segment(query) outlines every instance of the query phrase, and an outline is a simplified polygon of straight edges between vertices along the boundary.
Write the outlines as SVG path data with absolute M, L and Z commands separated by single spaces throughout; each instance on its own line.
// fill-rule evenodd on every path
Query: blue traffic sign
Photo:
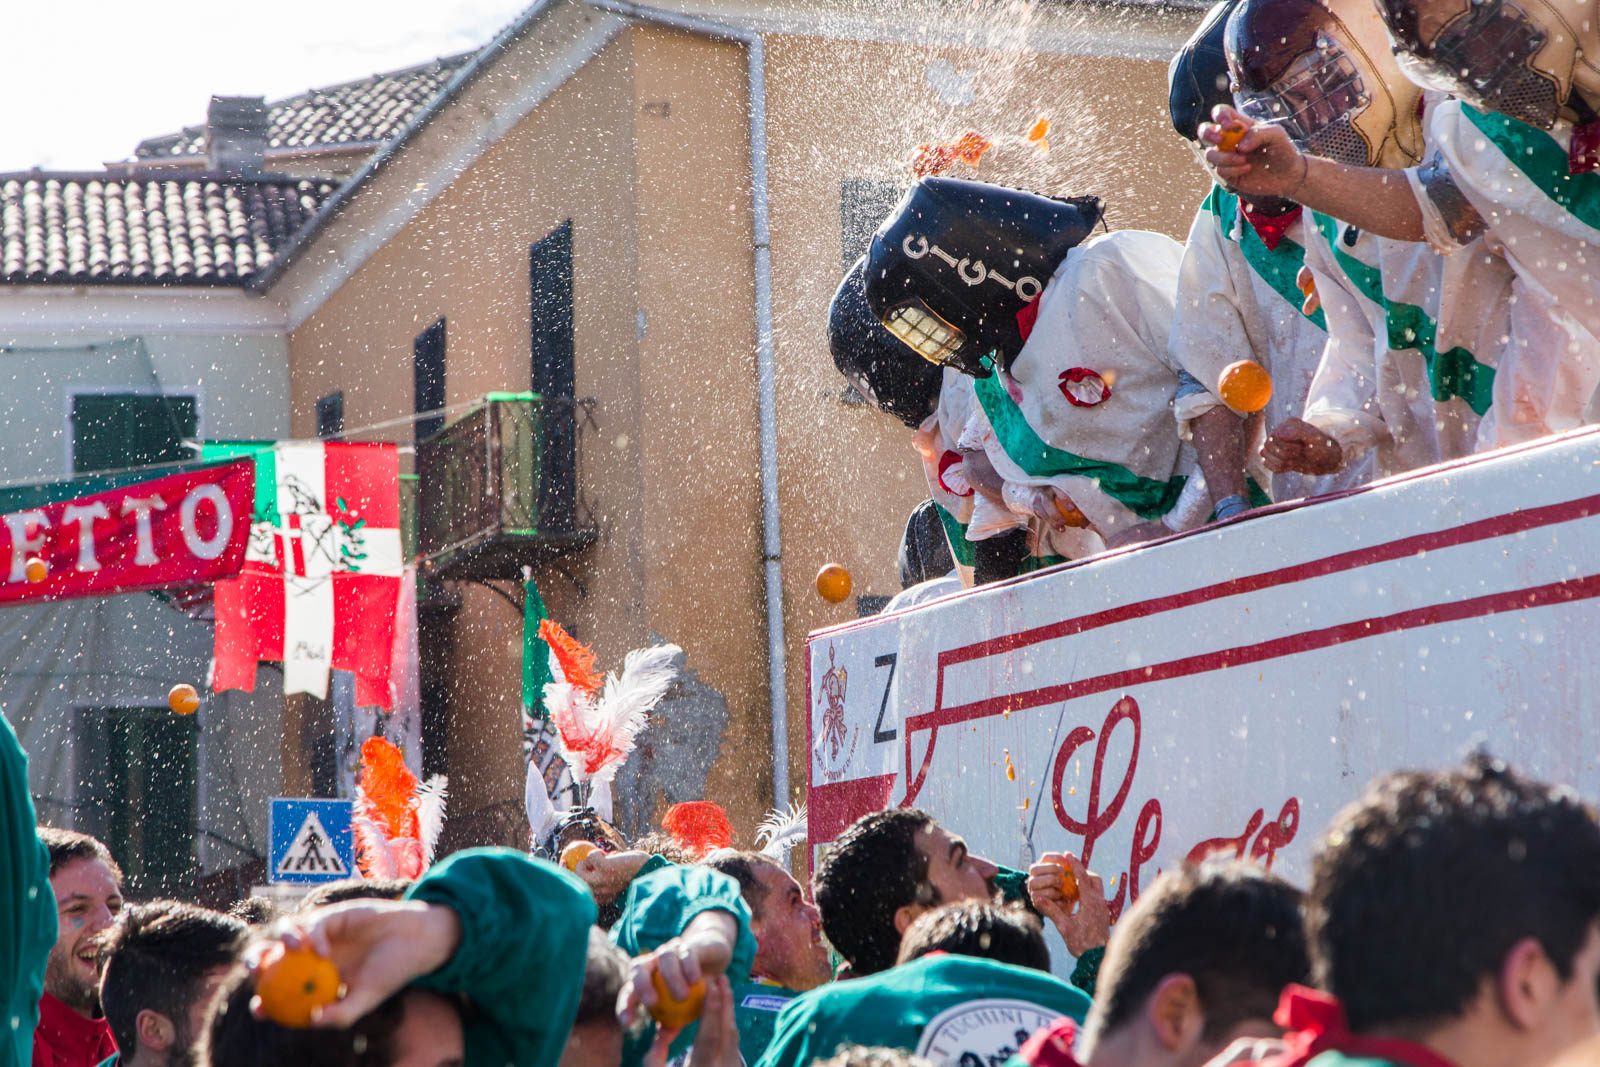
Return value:
M 359 876 L 355 861 L 352 825 L 352 802 L 348 800 L 297 798 L 271 798 L 269 810 L 270 853 L 267 873 L 269 882 L 277 884 L 302 884 L 335 881 Z

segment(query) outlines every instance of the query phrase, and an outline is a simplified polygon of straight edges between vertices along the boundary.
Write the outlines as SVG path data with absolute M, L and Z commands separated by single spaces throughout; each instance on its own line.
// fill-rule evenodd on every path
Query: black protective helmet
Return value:
M 1102 214 L 1102 202 L 1094 197 L 1059 199 L 976 181 L 931 177 L 918 180 L 872 239 L 865 262 L 866 300 L 873 314 L 896 337 L 929 363 L 953 367 L 976 378 L 990 376 L 982 360 L 992 354 L 1004 368 L 1018 354 L 1023 344 L 1016 313 L 1040 295 L 1067 252 L 1087 237 Z
M 943 377 L 942 369 L 910 353 L 881 323 L 869 307 L 864 293 L 864 259 L 858 259 L 840 284 L 829 306 L 828 342 L 836 367 L 874 407 L 896 417 L 914 430 L 935 410 Z
M 925 499 L 912 512 L 907 521 L 898 556 L 898 568 L 902 588 L 907 588 L 925 581 L 946 575 L 956 568 L 945 528 L 932 499 Z
M 1228 17 L 1239 0 L 1222 0 L 1210 9 L 1195 32 L 1172 59 L 1168 73 L 1170 118 L 1175 129 L 1186 140 L 1197 141 L 1199 124 L 1209 120 L 1215 106 L 1233 104 L 1224 38 Z

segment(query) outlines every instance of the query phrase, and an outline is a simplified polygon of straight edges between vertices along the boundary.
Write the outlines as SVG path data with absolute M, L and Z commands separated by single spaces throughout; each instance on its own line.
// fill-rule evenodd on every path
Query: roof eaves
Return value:
M 565 0 L 537 0 L 461 68 L 429 103 L 350 178 L 290 239 L 265 269 L 251 276 L 245 287 L 253 291 L 267 290 L 292 264 L 315 237 L 374 176 L 525 33 L 548 9 Z

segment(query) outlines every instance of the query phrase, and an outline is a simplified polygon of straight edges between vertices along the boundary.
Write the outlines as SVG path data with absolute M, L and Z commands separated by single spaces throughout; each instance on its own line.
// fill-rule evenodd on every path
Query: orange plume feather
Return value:
M 732 847 L 733 835 L 731 824 L 724 810 L 717 804 L 707 801 L 690 801 L 672 805 L 666 812 L 662 822 L 663 829 L 681 846 L 699 859 L 717 849 Z
M 568 634 L 561 625 L 549 619 L 540 621 L 539 638 L 545 641 L 560 667 L 565 681 L 589 696 L 599 691 L 603 683 L 603 677 L 596 667 L 596 655 L 590 648 L 582 644 Z
M 382 737 L 371 737 L 364 742 L 361 749 L 361 771 L 356 805 L 357 813 L 370 819 L 391 838 L 417 838 L 419 834 L 419 817 L 418 780 L 406 766 L 403 755 L 395 745 Z

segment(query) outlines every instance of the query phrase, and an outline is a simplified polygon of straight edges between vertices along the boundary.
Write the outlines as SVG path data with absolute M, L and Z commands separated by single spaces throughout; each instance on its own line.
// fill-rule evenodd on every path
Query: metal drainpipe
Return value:
M 758 415 L 760 431 L 764 569 L 768 635 L 770 707 L 772 730 L 774 807 L 786 809 L 790 800 L 783 596 L 778 482 L 774 332 L 772 311 L 765 84 L 763 43 L 759 34 L 699 18 L 641 6 L 626 0 L 583 0 L 588 6 L 657 24 L 738 42 L 746 47 L 756 304 Z

